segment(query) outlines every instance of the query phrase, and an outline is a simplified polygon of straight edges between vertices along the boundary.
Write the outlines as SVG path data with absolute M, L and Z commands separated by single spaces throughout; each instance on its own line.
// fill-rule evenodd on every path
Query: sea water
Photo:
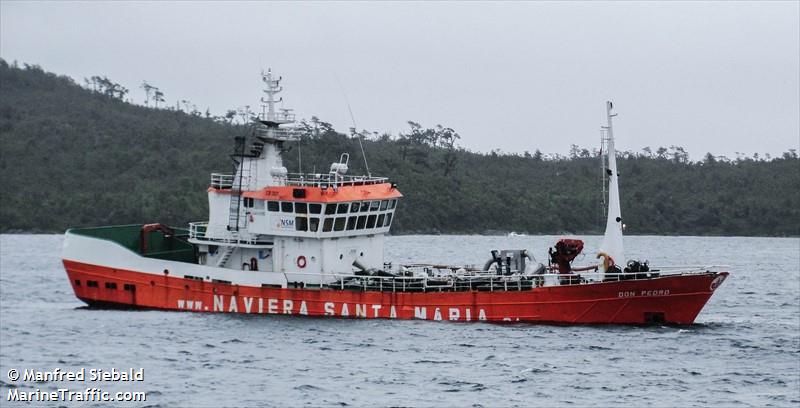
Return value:
M 691 326 L 571 326 L 342 319 L 287 316 L 256 316 L 154 311 L 97 310 L 86 308 L 73 294 L 60 261 L 61 235 L 2 235 L 0 245 L 0 406 L 147 406 L 158 407 L 286 406 L 422 406 L 426 407 L 631 406 L 800 406 L 800 238 L 678 237 L 626 236 L 626 258 L 648 260 L 653 265 L 727 265 L 731 274 Z M 541 262 L 558 236 L 445 236 L 390 236 L 386 243 L 386 259 L 397 263 L 426 262 L 483 265 L 492 249 L 528 249 Z M 7 401 L 10 392 L 47 393 L 64 389 L 89 395 L 87 388 L 111 392 L 145 392 L 146 402 L 81 402 L 35 403 Z M 142 373 L 141 380 L 66 381 L 63 376 L 31 381 L 9 379 L 9 371 L 81 371 Z M 600 237 L 586 237 L 586 253 L 595 253 Z M 577 259 L 575 264 L 596 262 L 590 254 Z

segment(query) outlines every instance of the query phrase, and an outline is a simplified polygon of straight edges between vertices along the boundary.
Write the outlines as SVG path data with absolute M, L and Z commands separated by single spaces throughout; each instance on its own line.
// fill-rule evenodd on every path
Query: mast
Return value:
M 610 256 L 620 268 L 624 268 L 625 263 L 623 241 L 623 224 L 621 215 L 615 146 L 613 133 L 612 118 L 617 115 L 612 113 L 613 106 L 611 101 L 606 101 L 607 115 L 607 126 L 603 128 L 607 130 L 607 142 L 606 151 L 608 167 L 604 170 L 608 176 L 608 200 L 607 221 L 605 233 L 599 250 Z
M 262 96 L 261 100 L 264 105 L 262 105 L 264 116 L 263 120 L 275 123 L 277 124 L 275 112 L 275 103 L 282 101 L 282 98 L 276 102 L 275 95 L 281 92 L 284 88 L 280 86 L 281 77 L 274 79 L 270 68 L 268 69 L 266 74 L 262 72 L 262 81 L 266 84 L 266 88 L 262 91 L 267 95 L 266 101 Z
M 257 140 L 252 151 L 254 157 L 250 160 L 255 161 L 254 170 L 256 176 L 250 186 L 250 190 L 257 190 L 270 186 L 284 185 L 289 171 L 284 167 L 281 155 L 286 151 L 283 147 L 285 142 L 298 140 L 298 134 L 292 124 L 295 122 L 295 115 L 291 109 L 275 106 L 282 103 L 283 98 L 276 96 L 283 91 L 282 77 L 274 74 L 271 69 L 261 72 L 261 78 L 265 86 L 262 91 L 265 95 L 261 97 L 262 111 L 258 118 L 255 118 L 255 136 Z M 301 151 L 298 147 L 298 156 Z

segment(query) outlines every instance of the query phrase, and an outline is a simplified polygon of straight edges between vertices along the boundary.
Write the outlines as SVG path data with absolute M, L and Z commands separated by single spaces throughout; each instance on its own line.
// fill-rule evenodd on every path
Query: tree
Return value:
M 579 149 L 578 145 L 574 144 L 571 144 L 570 146 L 569 155 L 570 159 L 577 159 L 579 154 Z
M 224 117 L 227 121 L 228 124 L 232 124 L 233 121 L 237 114 L 237 111 L 232 109 L 228 109 L 225 114 Z
M 0 165 L 9 182 L 0 211 L 0 230 L 55 232 L 67 227 L 158 221 L 179 227 L 207 216 L 207 174 L 229 166 L 230 139 L 244 130 L 237 123 L 155 109 L 147 109 L 111 99 L 120 96 L 114 82 L 99 75 L 79 85 L 30 65 L 23 69 L 0 62 Z M 524 231 L 542 234 L 560 234 L 567 230 L 580 234 L 602 232 L 597 183 L 600 169 L 596 153 L 589 159 L 579 147 L 577 160 L 536 150 L 529 153 L 475 152 L 459 147 L 460 135 L 449 127 L 438 125 L 429 128 L 419 125 L 394 137 L 371 137 L 363 143 L 372 172 L 395 181 L 405 196 L 393 220 L 393 233 L 485 233 L 489 231 Z M 757 162 L 750 159 L 735 162 L 709 153 L 699 156 L 701 164 L 688 161 L 688 152 L 677 147 L 663 149 L 659 159 L 623 153 L 617 162 L 625 177 L 621 200 L 631 232 L 639 234 L 730 235 L 800 235 L 800 162 L 795 148 L 771 159 L 761 153 Z M 359 143 L 318 118 L 301 122 L 302 160 L 306 168 L 325 172 L 321 166 L 336 160 L 343 151 L 358 157 Z M 299 168 L 298 154 L 284 154 L 286 168 Z M 354 175 L 361 170 L 359 160 L 351 160 Z M 47 156 L 46 166 L 31 157 Z M 234 109 L 228 120 L 235 122 L 238 114 Z M 73 188 L 75 180 L 81 180 L 81 189 Z M 155 90 L 151 91 L 150 104 L 155 102 Z M 193 144 L 185 144 L 190 134 Z M 105 96 L 110 87 L 113 96 Z
M 457 154 L 455 153 L 456 147 L 456 142 L 460 139 L 460 135 L 451 128 L 446 128 L 438 124 L 435 131 L 436 136 L 435 140 L 440 141 L 441 147 L 445 148 L 445 152 L 442 163 L 443 167 L 443 174 L 445 177 L 449 176 L 454 169 L 456 165 L 458 158 Z
M 85 79 L 87 86 L 91 84 L 93 91 L 115 99 L 123 100 L 125 95 L 130 91 L 121 85 L 113 82 L 104 76 L 92 76 L 89 81 Z
M 145 92 L 145 105 L 148 106 L 150 101 L 151 93 L 153 92 L 154 88 L 154 87 L 149 84 L 145 81 L 144 80 L 140 86 L 140 89 L 143 89 Z
M 156 108 L 158 107 L 158 103 L 161 102 L 165 102 L 165 98 L 163 92 L 158 89 L 159 88 L 154 88 L 154 103 Z

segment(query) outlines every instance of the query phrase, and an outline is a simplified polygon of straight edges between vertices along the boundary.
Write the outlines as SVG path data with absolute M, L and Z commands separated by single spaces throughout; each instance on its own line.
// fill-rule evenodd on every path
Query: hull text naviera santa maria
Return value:
M 346 153 L 323 174 L 289 173 L 282 163 L 281 151 L 298 138 L 291 110 L 274 108 L 281 81 L 270 72 L 264 73 L 264 111 L 252 125 L 253 134 L 248 144 L 243 136 L 235 138 L 233 173 L 212 173 L 208 189 L 209 221 L 189 223 L 188 229 L 155 224 L 142 224 L 70 229 L 66 232 L 62 261 L 76 296 L 91 306 L 157 309 L 212 313 L 277 314 L 355 318 L 414 319 L 461 321 L 511 321 L 598 324 L 691 323 L 728 274 L 711 267 L 654 269 L 639 261 L 625 262 L 611 111 L 611 102 L 607 103 L 608 122 L 603 136 L 603 163 L 608 189 L 608 217 L 606 231 L 595 265 L 573 266 L 572 261 L 584 249 L 581 239 L 561 239 L 549 250 L 547 265 L 535 261 L 527 250 L 493 250 L 486 265 L 397 265 L 384 260 L 384 238 L 390 229 L 403 194 L 385 177 L 347 175 L 349 157 Z

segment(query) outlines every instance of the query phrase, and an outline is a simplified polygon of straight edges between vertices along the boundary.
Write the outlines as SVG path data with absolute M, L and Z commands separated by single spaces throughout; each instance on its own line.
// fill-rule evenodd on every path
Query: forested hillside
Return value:
M 34 66 L 14 67 L 0 60 L 0 166 L 4 182 L 0 211 L 0 231 L 62 232 L 66 227 L 163 221 L 174 226 L 207 218 L 206 188 L 211 171 L 231 171 L 232 137 L 251 133 L 247 125 L 235 123 L 232 113 L 220 118 L 189 109 L 146 107 L 123 101 L 126 89 L 104 78 L 94 77 L 87 87 Z M 446 127 L 425 128 L 411 122 L 408 133 L 393 136 L 361 133 L 372 174 L 389 176 L 405 195 L 392 232 L 469 233 L 503 232 L 552 233 L 587 233 L 603 231 L 604 221 L 600 199 L 600 164 L 595 152 L 574 147 L 568 157 L 535 153 L 474 153 L 458 147 L 458 133 Z M 706 155 L 702 161 L 691 162 L 682 147 L 645 149 L 640 153 L 622 152 L 619 157 L 622 209 L 628 234 L 800 235 L 800 161 L 794 149 L 777 158 L 742 157 L 732 160 Z M 351 154 L 350 174 L 365 174 L 358 138 L 338 133 L 328 124 L 315 118 L 301 124 L 305 136 L 283 155 L 288 169 L 297 172 L 299 156 L 305 171 L 325 172 L 343 151 Z

